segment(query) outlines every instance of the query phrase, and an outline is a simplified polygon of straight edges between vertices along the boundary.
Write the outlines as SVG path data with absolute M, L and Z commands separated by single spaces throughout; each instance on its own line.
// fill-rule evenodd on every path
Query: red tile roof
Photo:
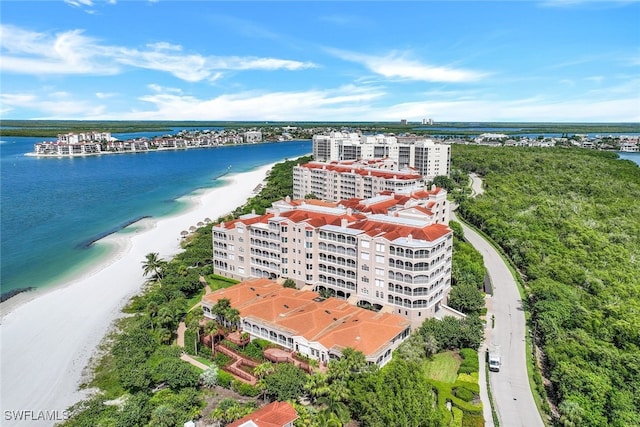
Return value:
M 210 293 L 203 297 L 204 302 L 214 305 L 222 298 L 227 298 L 233 307 L 239 310 L 241 317 L 270 325 L 276 330 L 280 330 L 294 336 L 301 336 L 311 342 L 320 342 L 325 348 L 339 350 L 349 347 L 362 352 L 368 357 L 373 356 L 388 345 L 391 340 L 410 326 L 409 321 L 403 317 L 395 314 L 375 312 L 357 307 L 337 298 L 319 299 L 319 293 L 287 288 L 267 279 L 251 279 L 236 285 Z
M 291 404 L 287 402 L 280 402 L 276 401 L 269 404 L 238 420 L 227 425 L 227 427 L 240 427 L 246 422 L 251 421 L 259 427 L 282 427 L 294 421 L 298 418 L 298 414 Z
M 367 234 L 373 237 L 383 235 L 387 240 L 392 241 L 399 237 L 408 237 L 410 234 L 412 238 L 427 241 L 434 241 L 446 235 L 451 232 L 448 226 L 443 224 L 434 224 L 423 227 L 406 226 L 401 224 L 378 221 L 366 219 L 350 225 L 350 228 L 363 230 Z
M 322 169 L 339 173 L 353 173 L 365 176 L 373 176 L 388 179 L 409 180 L 415 180 L 420 179 L 423 177 L 414 171 L 409 172 L 370 168 L 366 168 L 362 165 L 353 165 L 353 161 L 346 161 L 339 163 L 331 163 L 327 164 L 315 163 L 307 163 L 300 166 L 309 169 Z

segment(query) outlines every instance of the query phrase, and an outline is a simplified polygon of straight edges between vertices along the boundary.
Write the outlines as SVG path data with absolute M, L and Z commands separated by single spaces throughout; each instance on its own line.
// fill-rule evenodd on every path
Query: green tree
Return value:
M 165 383 L 173 390 L 189 387 L 195 387 L 199 381 L 199 373 L 197 369 L 188 363 L 179 359 L 169 358 L 165 358 L 155 367 L 152 373 L 152 378 L 156 384 Z
M 273 373 L 264 378 L 265 390 L 265 395 L 271 399 L 280 401 L 293 400 L 303 395 L 306 378 L 306 374 L 299 368 L 291 364 L 285 363 L 276 365 Z
M 146 278 L 151 273 L 153 278 L 158 279 L 162 279 L 163 268 L 166 266 L 166 261 L 165 261 L 159 257 L 159 253 L 155 252 L 146 255 L 146 260 L 142 262 L 143 264 L 143 274 Z
M 196 356 L 198 353 L 198 347 L 200 340 L 200 331 L 201 327 L 200 326 L 201 322 L 204 318 L 204 313 L 200 310 L 194 310 L 189 313 L 187 321 L 187 327 L 195 332 L 194 347 L 194 352 Z
M 149 404 L 149 396 L 145 393 L 136 393 L 128 398 L 119 413 L 116 422 L 116 427 L 135 427 L 147 424 L 151 415 L 151 408 Z
M 216 355 L 215 354 L 215 337 L 217 334 L 219 329 L 219 325 L 216 321 L 212 320 L 210 320 L 206 323 L 205 328 L 205 333 L 210 336 L 211 342 L 211 346 L 212 354 Z
M 340 421 L 341 425 L 345 424 L 349 421 L 351 416 L 350 412 L 348 408 L 343 402 L 334 400 L 327 397 L 319 398 L 318 402 L 323 408 L 321 412 L 328 414 L 333 414 Z
M 448 305 L 453 308 L 466 314 L 472 313 L 479 314 L 482 309 L 485 305 L 484 296 L 475 285 L 464 284 L 460 284 L 453 287 L 450 292 L 448 301 Z
M 151 420 L 149 424 L 152 427 L 174 427 L 177 425 L 177 421 L 176 417 L 175 410 L 168 405 L 160 405 L 153 410 Z

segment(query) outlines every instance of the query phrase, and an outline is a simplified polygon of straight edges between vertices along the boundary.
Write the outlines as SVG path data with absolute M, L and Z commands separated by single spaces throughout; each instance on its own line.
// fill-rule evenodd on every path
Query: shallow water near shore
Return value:
M 135 233 L 139 226 L 136 220 L 143 217 L 164 218 L 182 211 L 190 205 L 187 196 L 200 189 L 211 189 L 226 184 L 224 176 L 230 173 L 240 173 L 287 158 L 296 158 L 311 152 L 311 142 L 306 140 L 252 145 L 77 158 L 45 159 L 25 156 L 41 138 L 7 138 L 2 145 L 0 155 L 2 221 L 1 226 L 1 280 L 2 292 L 31 287 L 39 289 L 55 285 L 109 255 L 109 248 L 91 242 L 113 233 Z

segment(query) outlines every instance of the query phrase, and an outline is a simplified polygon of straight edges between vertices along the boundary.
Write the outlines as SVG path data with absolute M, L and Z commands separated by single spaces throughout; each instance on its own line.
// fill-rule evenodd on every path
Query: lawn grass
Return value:
M 206 281 L 207 281 L 212 291 L 218 290 L 219 289 L 226 288 L 235 284 L 239 283 L 239 281 L 227 278 L 223 276 L 215 275 L 217 274 L 213 274 L 206 277 Z
M 197 304 L 201 302 L 202 298 L 205 294 L 206 290 L 203 288 L 195 295 L 188 300 L 187 305 L 189 307 L 190 307 L 189 311 L 193 310 L 196 306 Z
M 434 355 L 431 360 L 426 361 L 422 366 L 424 375 L 428 378 L 437 381 L 452 384 L 456 382 L 459 367 L 461 364 L 461 358 L 456 352 L 450 351 L 446 351 Z

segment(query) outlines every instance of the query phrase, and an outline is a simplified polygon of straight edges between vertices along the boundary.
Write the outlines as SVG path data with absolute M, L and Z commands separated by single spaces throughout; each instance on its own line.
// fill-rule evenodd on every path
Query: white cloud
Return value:
M 64 0 L 64 2 L 72 6 L 77 7 L 89 6 L 89 7 L 93 6 L 93 2 L 90 0 Z
M 262 70 L 266 71 L 281 70 L 288 70 L 292 71 L 315 67 L 313 63 L 285 59 L 256 57 L 236 57 L 208 56 L 192 53 L 183 53 L 182 46 L 165 42 L 159 42 L 148 45 L 143 49 L 104 45 L 95 39 L 83 35 L 83 31 L 75 30 L 58 33 L 54 35 L 27 31 L 14 26 L 0 25 L 0 47 L 3 54 L 0 64 L 2 71 L 25 74 L 46 75 L 81 74 L 110 75 L 118 73 L 126 66 L 155 70 L 169 73 L 178 78 L 190 82 L 196 82 L 204 80 L 215 81 L 221 77 L 220 71 L 231 70 Z
M 31 93 L 0 94 L 0 103 L 7 108 L 18 109 L 33 108 L 36 104 L 38 113 L 41 117 L 33 117 L 34 119 L 39 118 L 43 119 L 54 118 L 81 119 L 85 117 L 99 117 L 105 113 L 106 109 L 105 105 L 95 105 L 85 100 L 74 99 L 64 92 L 39 95 L 37 96 Z
M 42 75 L 51 74 L 84 74 L 107 75 L 113 74 L 119 71 L 117 65 L 105 60 L 104 49 L 97 44 L 94 39 L 84 36 L 80 30 L 75 30 L 58 33 L 53 37 L 47 34 L 27 31 L 11 25 L 0 25 L 0 49 L 2 53 L 1 70 L 14 73 Z
M 105 99 L 112 98 L 118 96 L 118 94 L 116 93 L 97 92 L 96 92 L 95 96 L 99 99 Z
M 479 80 L 485 77 L 487 73 L 444 66 L 436 66 L 422 63 L 418 61 L 406 58 L 407 55 L 396 52 L 392 52 L 383 56 L 375 56 L 362 54 L 329 48 L 328 52 L 344 60 L 359 63 L 366 67 L 371 71 L 375 73 L 391 79 L 399 79 L 434 82 L 471 82 Z
M 370 108 L 369 103 L 383 96 L 384 92 L 377 88 L 365 88 L 348 85 L 336 89 L 324 90 L 313 90 L 298 92 L 264 92 L 252 91 L 233 94 L 225 94 L 209 99 L 200 99 L 192 95 L 178 94 L 171 90 L 147 95 L 139 98 L 154 107 L 146 111 L 118 112 L 102 118 L 114 118 L 137 120 L 167 119 L 180 120 L 327 120 L 344 120 L 344 117 L 360 117 Z M 160 88 L 154 85 L 154 91 Z

